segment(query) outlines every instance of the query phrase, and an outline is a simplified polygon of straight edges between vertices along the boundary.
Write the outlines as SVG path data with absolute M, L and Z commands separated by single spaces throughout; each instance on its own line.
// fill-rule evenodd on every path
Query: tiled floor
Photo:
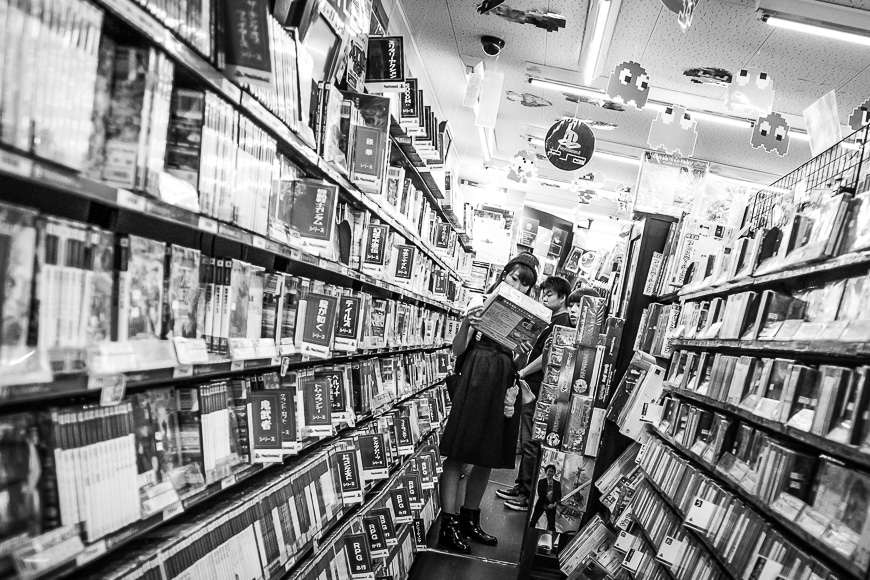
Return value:
M 472 556 L 464 556 L 451 554 L 437 550 L 437 543 L 440 526 L 440 521 L 436 521 L 429 533 L 428 542 L 433 551 L 418 555 L 410 576 L 410 580 L 455 580 L 466 579 L 499 580 L 515 580 L 517 572 L 516 565 L 519 559 L 527 513 L 508 510 L 503 507 L 503 501 L 495 496 L 495 490 L 500 487 L 513 485 L 516 474 L 515 470 L 496 470 L 492 472 L 490 484 L 481 506 L 481 525 L 485 531 L 496 536 L 499 540 L 499 545 L 493 547 L 472 543 Z

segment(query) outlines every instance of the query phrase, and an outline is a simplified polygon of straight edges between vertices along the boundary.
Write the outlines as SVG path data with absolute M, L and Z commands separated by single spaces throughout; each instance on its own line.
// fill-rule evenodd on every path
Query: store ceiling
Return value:
M 551 12 L 565 16 L 566 26 L 553 33 L 529 24 L 516 23 L 495 14 L 478 15 L 477 0 L 402 0 L 402 6 L 444 115 L 449 119 L 463 163 L 462 176 L 476 181 L 506 184 L 501 173 L 486 170 L 473 110 L 461 105 L 466 85 L 466 65 L 483 59 L 479 38 L 484 34 L 502 37 L 507 43 L 498 58 L 485 58 L 487 68 L 506 74 L 494 137 L 495 147 L 490 165 L 503 166 L 521 149 L 530 147 L 524 135 L 543 136 L 554 121 L 565 115 L 618 125 L 614 130 L 595 129 L 598 149 L 637 156 L 646 145 L 654 111 L 610 111 L 589 104 L 572 102 L 561 92 L 529 86 L 525 70 L 528 62 L 575 71 L 581 70 L 580 50 L 587 27 L 588 0 L 506 0 L 503 6 L 518 10 Z M 676 16 L 656 0 L 622 0 L 615 28 L 600 74 L 590 85 L 603 90 L 610 72 L 621 61 L 636 60 L 646 68 L 653 88 L 672 92 L 676 104 L 702 106 L 712 111 L 721 106 L 725 91 L 724 87 L 693 83 L 682 71 L 697 67 L 719 67 L 734 73 L 750 65 L 769 71 L 776 91 L 774 110 L 800 119 L 803 109 L 832 89 L 836 89 L 841 120 L 845 124 L 852 109 L 870 96 L 870 51 L 866 47 L 775 28 L 757 20 L 754 0 L 701 0 L 689 31 L 681 33 Z M 785 158 L 749 147 L 751 129 L 730 127 L 704 120 L 698 122 L 698 140 L 694 157 L 714 162 L 714 171 L 735 177 L 768 183 L 811 158 L 808 142 L 793 140 Z M 608 190 L 621 183 L 634 186 L 638 168 L 624 163 L 594 158 L 583 170 L 604 173 Z M 561 189 L 533 184 L 528 185 L 528 201 L 555 208 L 576 208 L 576 198 Z M 539 159 L 539 175 L 567 182 L 572 176 Z M 834 0 L 830 2 L 870 11 L 870 0 Z M 599 210 L 609 211 L 606 202 Z M 543 153 L 539 146 L 531 149 Z

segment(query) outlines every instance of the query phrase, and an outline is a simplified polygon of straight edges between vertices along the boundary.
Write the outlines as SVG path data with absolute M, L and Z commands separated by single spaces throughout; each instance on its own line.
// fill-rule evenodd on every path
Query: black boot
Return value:
M 471 554 L 471 548 L 460 531 L 460 525 L 458 516 L 454 514 L 443 513 L 442 518 L 438 544 L 439 546 L 451 551 L 467 554 Z
M 483 531 L 480 525 L 480 509 L 469 509 L 462 507 L 460 510 L 460 531 L 468 538 L 482 544 L 487 545 L 494 546 L 498 544 L 497 538 Z

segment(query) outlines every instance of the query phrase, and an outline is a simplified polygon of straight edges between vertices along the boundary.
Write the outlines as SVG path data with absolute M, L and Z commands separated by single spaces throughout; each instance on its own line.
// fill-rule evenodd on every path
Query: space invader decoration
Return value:
M 724 108 L 729 112 L 738 115 L 753 117 L 768 115 L 772 110 L 775 93 L 772 79 L 768 73 L 756 68 L 743 69 L 734 77 L 726 90 Z
M 790 140 L 789 130 L 789 126 L 785 119 L 778 113 L 774 112 L 763 117 L 759 117 L 754 126 L 750 142 L 751 146 L 757 149 L 763 147 L 767 152 L 771 152 L 775 151 L 779 156 L 784 156 L 787 154 Z
M 682 5 L 678 17 L 678 23 L 680 28 L 683 33 L 687 32 L 691 25 L 695 10 L 700 0 L 682 0 Z
M 529 150 L 520 150 L 512 159 L 507 176 L 507 179 L 521 183 L 526 183 L 537 176 L 537 166 L 535 161 L 535 157 L 533 152 Z
M 649 77 L 644 67 L 635 61 L 626 61 L 617 65 L 610 76 L 607 88 L 607 95 L 610 99 L 627 104 L 633 104 L 638 110 L 643 109 L 647 102 L 649 91 Z
M 661 149 L 670 155 L 678 154 L 683 157 L 693 157 L 698 134 L 696 129 L 697 123 L 683 107 L 672 105 L 659 112 L 652 123 L 648 139 L 649 148 L 656 150 Z
M 852 130 L 856 131 L 869 124 L 870 124 L 870 97 L 861 104 L 856 107 L 852 112 L 849 118 L 849 125 Z
M 566 117 L 556 122 L 549 130 L 545 138 L 545 152 L 550 163 L 557 168 L 566 171 L 572 171 L 582 168 L 591 160 L 595 149 L 595 137 L 591 129 L 579 119 L 571 117 Z

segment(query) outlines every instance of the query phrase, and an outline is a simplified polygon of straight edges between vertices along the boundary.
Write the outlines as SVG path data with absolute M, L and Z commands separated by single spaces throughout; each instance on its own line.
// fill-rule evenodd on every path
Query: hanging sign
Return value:
M 682 5 L 678 15 L 678 23 L 681 30 L 684 34 L 690 28 L 695 10 L 698 4 L 699 0 L 682 0 Z
M 726 91 L 724 106 L 725 110 L 736 115 L 750 117 L 763 116 L 772 112 L 774 97 L 775 93 L 772 80 L 768 73 L 755 68 L 742 69 L 732 80 Z
M 849 125 L 852 130 L 855 131 L 870 123 L 870 98 L 869 98 L 853 110 L 849 118 Z
M 771 152 L 775 151 L 779 156 L 783 156 L 787 154 L 790 140 L 789 127 L 785 119 L 778 113 L 774 112 L 757 120 L 754 126 L 750 141 L 751 146 L 757 149 L 763 147 L 767 152 Z
M 627 104 L 632 104 L 638 109 L 643 109 L 647 102 L 649 94 L 649 77 L 644 67 L 635 61 L 626 61 L 617 65 L 611 74 L 607 88 L 607 96 L 611 99 Z
M 549 130 L 545 139 L 545 148 L 547 157 L 552 164 L 559 169 L 567 171 L 572 171 L 582 168 L 591 160 L 595 149 L 595 137 L 592 131 L 586 124 L 575 118 L 564 118 L 553 125 Z
M 657 114 L 656 118 L 652 123 L 648 140 L 649 148 L 654 149 L 661 149 L 670 154 L 675 154 L 678 150 L 681 157 L 691 157 L 694 152 L 698 134 L 696 129 L 697 123 L 683 107 L 672 105 Z

